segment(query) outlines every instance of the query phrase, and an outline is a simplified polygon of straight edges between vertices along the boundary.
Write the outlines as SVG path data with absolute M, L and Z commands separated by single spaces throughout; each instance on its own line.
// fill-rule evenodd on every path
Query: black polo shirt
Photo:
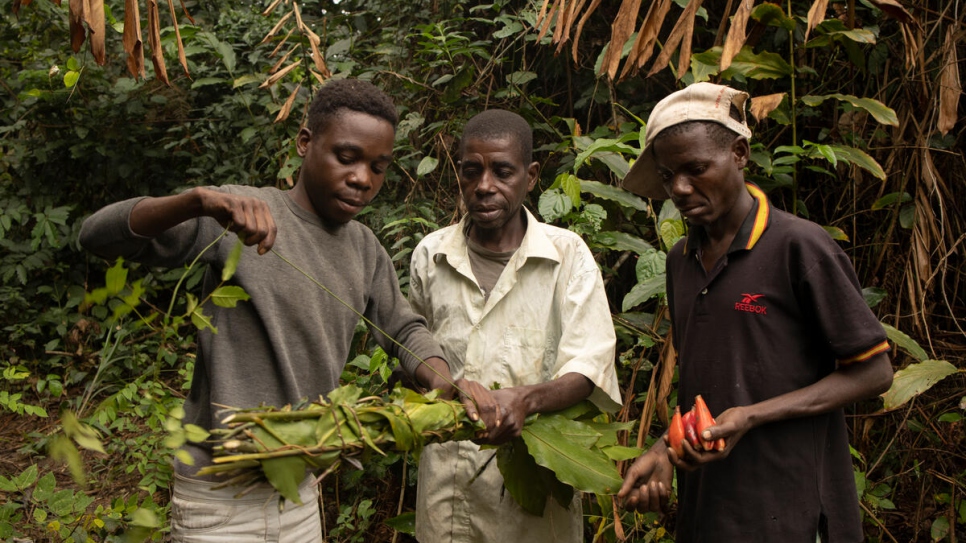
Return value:
M 889 348 L 884 330 L 864 301 L 855 272 L 847 256 L 820 226 L 771 207 L 761 189 L 747 185 L 756 202 L 727 253 L 710 273 L 706 273 L 699 257 L 703 228 L 692 228 L 689 237 L 676 244 L 667 257 L 667 291 L 674 332 L 673 340 L 679 354 L 679 404 L 690 409 L 696 394 L 701 394 L 715 415 L 733 406 L 753 404 L 812 384 L 835 370 L 837 364 L 859 363 Z M 827 526 L 833 543 L 863 540 L 843 409 L 824 414 L 763 425 L 745 434 L 728 458 L 690 473 L 678 472 L 679 511 L 677 529 L 677 542 L 814 542 L 820 523 Z

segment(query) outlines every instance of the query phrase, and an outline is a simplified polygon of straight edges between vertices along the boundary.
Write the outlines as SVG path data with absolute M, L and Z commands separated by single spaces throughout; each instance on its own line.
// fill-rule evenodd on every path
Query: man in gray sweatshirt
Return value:
M 208 429 L 219 426 L 218 406 L 253 407 L 262 404 L 280 406 L 318 397 L 336 388 L 350 350 L 358 315 L 308 280 L 295 266 L 309 274 L 411 351 L 407 352 L 374 330 L 375 338 L 422 386 L 454 394 L 448 367 L 423 318 L 415 314 L 400 292 L 392 260 L 370 229 L 353 219 L 379 192 L 392 157 L 397 114 L 392 100 L 376 87 L 361 80 L 328 81 L 318 92 L 310 108 L 307 124 L 297 133 L 297 150 L 303 161 L 296 186 L 291 191 L 244 186 L 198 187 L 174 196 L 125 200 L 105 207 L 83 222 L 80 245 L 109 260 L 118 257 L 154 266 L 181 267 L 199 255 L 206 268 L 201 295 L 206 296 L 219 283 L 223 267 L 235 243 L 234 236 L 222 237 L 208 251 L 203 251 L 229 227 L 247 244 L 231 282 L 243 288 L 252 298 L 233 308 L 206 307 L 218 332 L 200 331 L 192 386 L 185 403 L 185 421 Z M 304 507 L 280 506 L 270 485 L 235 500 L 236 489 L 211 490 L 212 482 L 194 476 L 199 468 L 211 463 L 210 449 L 204 445 L 188 444 L 194 465 L 176 464 L 172 495 L 172 540 L 183 542 L 322 541 L 316 489 L 308 476 L 300 489 Z

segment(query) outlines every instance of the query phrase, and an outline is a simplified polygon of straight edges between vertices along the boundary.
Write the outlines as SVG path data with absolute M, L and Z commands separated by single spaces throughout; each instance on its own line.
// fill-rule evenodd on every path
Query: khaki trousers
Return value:
M 216 490 L 210 489 L 214 483 L 190 479 L 176 474 L 173 483 L 171 503 L 171 542 L 179 543 L 322 543 L 318 486 L 313 484 L 314 478 L 308 475 L 300 486 L 299 491 L 303 505 L 299 506 L 287 500 L 281 501 L 278 493 L 267 483 L 242 497 L 234 497 L 241 489 L 237 487 L 229 487 Z

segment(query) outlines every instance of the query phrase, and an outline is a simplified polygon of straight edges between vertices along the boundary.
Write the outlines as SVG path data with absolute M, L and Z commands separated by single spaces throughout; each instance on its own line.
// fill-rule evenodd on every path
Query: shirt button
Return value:
M 706 288 L 701 291 L 702 296 L 703 295 L 704 295 L 708 293 L 708 289 Z

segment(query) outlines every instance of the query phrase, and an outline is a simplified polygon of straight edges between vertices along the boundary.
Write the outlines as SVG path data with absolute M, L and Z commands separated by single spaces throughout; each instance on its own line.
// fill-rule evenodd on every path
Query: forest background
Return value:
M 868 541 L 958 541 L 966 530 L 966 450 L 962 418 L 966 409 L 964 222 L 966 186 L 959 66 L 966 30 L 960 0 L 863 0 L 768 3 L 750 0 L 542 0 L 487 3 L 467 0 L 197 1 L 0 0 L 0 301 L 0 541 L 164 541 L 172 455 L 197 429 L 180 423 L 181 403 L 190 382 L 195 333 L 204 323 L 204 303 L 194 297 L 201 270 L 161 270 L 97 259 L 78 248 L 76 235 L 85 216 L 109 202 L 139 195 L 165 195 L 191 186 L 228 183 L 290 187 L 300 165 L 293 141 L 314 90 L 328 78 L 355 77 L 373 80 L 394 98 L 401 114 L 394 165 L 376 202 L 359 217 L 381 237 L 407 287 L 409 254 L 424 234 L 459 220 L 453 153 L 464 121 L 487 107 L 518 111 L 534 124 L 541 179 L 527 204 L 544 219 L 582 234 L 600 263 L 619 336 L 617 365 L 626 405 L 616 418 L 634 423 L 624 443 L 646 447 L 663 432 L 675 404 L 675 354 L 670 346 L 664 295 L 664 253 L 687 228 L 671 206 L 638 198 L 617 188 L 641 146 L 644 121 L 657 100 L 693 81 L 710 80 L 746 89 L 753 95 L 753 160 L 747 172 L 777 206 L 823 225 L 852 258 L 866 296 L 893 341 L 896 384 L 884 398 L 861 403 L 848 411 L 855 473 Z M 363 470 L 343 470 L 329 477 L 323 507 L 328 541 L 410 541 L 416 464 L 405 454 L 368 458 Z M 586 541 L 671 541 L 674 516 L 622 514 L 608 499 L 585 498 Z M 382 395 L 392 365 L 359 328 L 356 354 L 342 379 Z

